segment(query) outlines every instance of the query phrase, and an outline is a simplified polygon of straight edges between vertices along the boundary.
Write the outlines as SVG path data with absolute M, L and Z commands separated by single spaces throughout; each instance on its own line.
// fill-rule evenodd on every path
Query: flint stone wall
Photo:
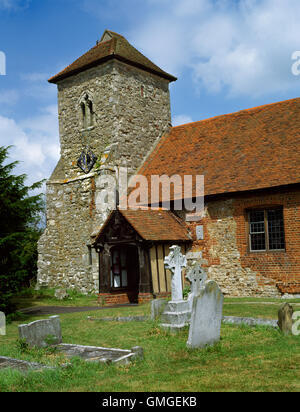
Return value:
M 147 155 L 153 148 L 163 134 L 169 130 L 171 120 L 168 81 L 154 75 L 120 62 L 111 61 L 61 81 L 58 85 L 58 103 L 61 158 L 51 177 L 47 183 L 47 227 L 38 244 L 38 281 L 37 286 L 75 288 L 84 293 L 99 292 L 98 257 L 94 250 L 90 250 L 91 235 L 99 229 L 109 214 L 109 210 L 96 201 L 102 188 L 98 184 L 100 174 L 114 174 L 114 166 L 128 167 L 129 176 L 135 173 Z M 98 158 L 98 164 L 88 175 L 84 175 L 77 166 L 77 160 L 87 143 Z M 94 118 L 94 126 L 84 130 L 81 118 L 80 100 L 86 91 L 93 102 Z

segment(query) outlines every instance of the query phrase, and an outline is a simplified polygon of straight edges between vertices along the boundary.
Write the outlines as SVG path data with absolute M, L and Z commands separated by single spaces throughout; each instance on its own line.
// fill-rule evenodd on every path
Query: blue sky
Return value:
M 0 0 L 0 50 L 6 54 L 6 76 L 0 76 L 0 145 L 15 145 L 11 152 L 11 160 L 20 160 L 17 172 L 28 174 L 28 183 L 49 177 L 59 157 L 59 147 L 56 86 L 47 83 L 48 79 L 95 45 L 106 28 L 122 34 L 137 48 L 161 68 L 178 77 L 178 81 L 171 85 L 171 102 L 173 125 L 185 123 L 264 104 L 300 96 L 300 77 L 292 74 L 292 53 L 300 48 L 300 0 Z

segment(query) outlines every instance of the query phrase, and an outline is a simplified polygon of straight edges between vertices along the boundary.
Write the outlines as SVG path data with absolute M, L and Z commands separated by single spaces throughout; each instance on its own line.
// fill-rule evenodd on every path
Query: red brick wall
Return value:
M 255 195 L 236 199 L 234 203 L 235 206 L 234 215 L 237 225 L 237 245 L 241 255 L 241 263 L 243 267 L 248 267 L 258 272 L 258 283 L 263 285 L 265 276 L 266 277 L 275 281 L 277 286 L 282 293 L 300 293 L 300 190 L 280 193 Z M 248 208 L 263 207 L 267 208 L 271 206 L 283 206 L 286 251 L 249 252 L 247 226 L 247 213 L 244 211 Z
M 99 294 L 98 295 L 98 302 L 104 306 L 111 306 L 119 304 L 129 304 L 130 302 L 127 293 L 118 294 L 108 293 L 101 293 Z
M 102 293 L 98 294 L 98 302 L 104 306 L 110 306 L 122 304 L 128 304 L 130 303 L 130 299 L 127 293 Z M 154 299 L 153 294 L 149 293 L 140 293 L 138 296 L 138 303 L 141 304 L 148 302 Z
M 195 226 L 201 224 L 204 229 L 204 240 L 194 240 L 192 251 L 202 250 L 203 260 L 202 265 L 208 267 L 212 274 L 225 290 L 228 288 L 228 295 L 234 295 L 234 286 L 237 291 L 236 295 L 242 295 L 243 283 L 250 286 L 246 271 L 251 268 L 251 273 L 256 279 L 256 287 L 253 283 L 249 288 L 245 287 L 245 295 L 262 295 L 262 289 L 267 296 L 269 291 L 276 290 L 280 293 L 299 294 L 300 290 L 300 189 L 295 188 L 295 190 L 267 191 L 250 194 L 236 195 L 231 198 L 227 197 L 210 199 L 206 199 L 205 204 L 206 208 L 205 217 L 199 222 L 190 225 L 195 237 Z M 250 252 L 248 242 L 248 228 L 247 209 L 256 208 L 267 208 L 275 206 L 283 206 L 286 251 Z M 240 285 L 236 279 L 245 276 Z M 228 241 L 234 235 L 234 241 Z M 234 270 L 237 275 L 234 280 Z
M 138 303 L 141 304 L 149 302 L 153 300 L 153 294 L 149 293 L 139 293 L 138 299 Z

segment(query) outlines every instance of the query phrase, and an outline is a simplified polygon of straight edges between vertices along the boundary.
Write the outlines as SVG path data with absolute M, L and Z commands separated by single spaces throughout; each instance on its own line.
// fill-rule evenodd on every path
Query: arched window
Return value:
M 86 126 L 86 108 L 84 103 L 82 102 L 80 106 L 81 106 L 81 112 L 82 126 L 85 130 Z
M 82 99 L 80 104 L 81 108 L 81 121 L 83 129 L 86 129 L 93 126 L 94 124 L 94 118 L 93 103 L 88 94 L 86 93 L 85 93 Z
M 93 104 L 91 100 L 89 99 L 88 98 L 87 102 L 89 118 L 88 121 L 88 127 L 92 127 L 94 123 L 94 119 Z

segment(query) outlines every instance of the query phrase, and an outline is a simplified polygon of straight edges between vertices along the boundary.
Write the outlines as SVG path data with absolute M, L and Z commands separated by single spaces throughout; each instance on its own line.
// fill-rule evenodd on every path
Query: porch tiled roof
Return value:
M 125 218 L 142 238 L 146 240 L 159 241 L 189 241 L 191 238 L 188 232 L 187 227 L 179 218 L 175 217 L 173 213 L 169 211 L 161 209 L 162 210 L 154 210 L 151 209 L 147 210 L 126 210 L 120 211 Z
M 127 221 L 139 235 L 143 239 L 149 241 L 183 241 L 187 242 L 192 240 L 192 238 L 185 223 L 171 212 L 164 209 L 151 210 L 153 209 L 146 210 L 140 209 L 142 210 L 119 210 L 119 211 Z M 105 231 L 113 214 L 112 212 L 102 227 L 97 234 L 94 234 L 94 244 L 98 240 Z

